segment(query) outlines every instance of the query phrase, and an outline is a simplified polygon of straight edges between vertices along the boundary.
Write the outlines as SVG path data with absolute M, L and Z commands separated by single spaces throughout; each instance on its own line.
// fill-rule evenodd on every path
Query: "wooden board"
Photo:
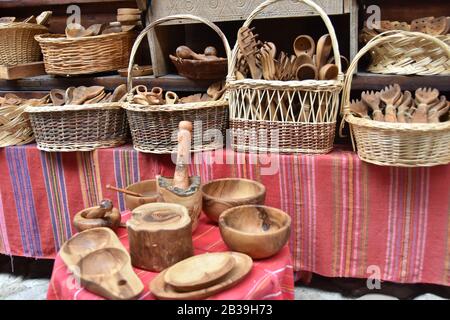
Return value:
M 43 61 L 38 61 L 40 62 L 35 62 L 29 63 L 10 66 L 0 65 L 0 79 L 11 80 L 37 76 L 46 74 Z
M 153 280 L 150 284 L 150 290 L 153 295 L 159 299 L 168 300 L 195 300 L 204 299 L 210 296 L 230 288 L 234 286 L 246 277 L 246 275 L 251 271 L 253 263 L 252 259 L 247 255 L 235 252 L 231 252 L 232 255 L 235 260 L 235 266 L 219 283 L 207 288 L 189 292 L 178 292 L 171 286 L 164 281 L 165 274 L 168 270 L 165 270 L 156 277 Z
M 141 281 L 134 272 L 131 265 L 130 256 L 114 232 L 108 228 L 95 228 L 77 234 L 70 239 L 64 244 L 59 253 L 62 259 L 68 268 L 81 283 L 85 288 L 94 293 L 109 299 L 134 299 L 143 291 L 144 287 Z
M 229 252 L 219 252 L 217 253 L 208 253 L 194 256 L 179 262 L 168 269 L 165 274 L 164 281 L 174 287 L 178 291 L 188 292 L 205 288 L 217 283 L 229 272 L 232 270 L 235 265 L 235 260 Z

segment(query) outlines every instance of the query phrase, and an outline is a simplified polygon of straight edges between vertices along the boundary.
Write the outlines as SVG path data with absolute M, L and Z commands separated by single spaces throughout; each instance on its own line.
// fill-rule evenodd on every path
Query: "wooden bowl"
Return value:
M 282 249 L 289 239 L 290 233 L 291 219 L 289 215 L 281 210 L 271 207 L 256 205 L 245 205 L 226 210 L 219 218 L 219 226 L 222 237 L 224 241 L 231 250 L 244 253 L 255 259 L 267 258 L 274 255 Z
M 132 210 L 144 204 L 158 202 L 160 199 L 159 194 L 157 190 L 156 180 L 153 179 L 149 180 L 144 180 L 134 184 L 129 185 L 126 189 L 134 192 L 139 193 L 144 195 L 144 197 L 137 197 L 125 194 L 125 204 L 127 209 Z
M 113 208 L 111 214 L 103 218 L 97 218 L 91 219 L 85 218 L 88 212 L 93 209 L 97 209 L 99 207 L 90 207 L 92 208 L 87 208 L 77 213 L 73 219 L 73 223 L 77 231 L 80 232 L 90 229 L 102 227 L 106 227 L 115 230 L 120 226 L 121 218 L 120 212 L 117 208 Z
M 251 204 L 260 205 L 264 204 L 266 192 L 266 189 L 264 185 L 256 181 L 247 179 L 235 178 L 226 178 L 211 181 L 203 185 L 201 189 L 203 197 L 203 210 L 208 217 L 215 222 L 218 222 L 221 213 L 230 208 L 243 205 Z
M 223 58 L 219 58 L 216 60 L 205 60 L 183 59 L 170 55 L 170 59 L 174 64 L 179 74 L 180 75 L 190 79 L 199 80 L 216 80 L 225 79 L 227 72 L 227 59 Z

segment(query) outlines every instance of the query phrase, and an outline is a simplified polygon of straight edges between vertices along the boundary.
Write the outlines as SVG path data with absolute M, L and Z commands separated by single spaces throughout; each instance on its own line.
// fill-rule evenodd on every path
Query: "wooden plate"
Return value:
M 222 278 L 220 282 L 210 287 L 190 292 L 177 292 L 174 287 L 164 282 L 165 274 L 167 270 L 162 271 L 150 284 L 150 290 L 153 295 L 159 299 L 168 300 L 195 300 L 204 299 L 210 296 L 223 291 L 234 286 L 242 280 L 251 271 L 253 262 L 251 258 L 247 255 L 235 252 L 230 253 L 235 260 L 235 266 L 231 271 Z
M 193 291 L 209 287 L 219 282 L 226 274 L 232 270 L 235 265 L 235 260 L 229 252 L 221 252 L 217 253 L 208 253 L 194 256 L 179 262 L 168 269 L 165 274 L 164 281 L 174 287 L 178 291 L 186 292 Z

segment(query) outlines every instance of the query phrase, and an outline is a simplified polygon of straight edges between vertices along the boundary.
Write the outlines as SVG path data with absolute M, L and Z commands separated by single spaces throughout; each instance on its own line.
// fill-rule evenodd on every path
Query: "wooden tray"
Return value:
M 46 74 L 43 61 L 35 62 L 15 65 L 6 66 L 8 65 L 0 65 L 0 79 L 11 80 L 15 79 L 19 79 L 36 76 L 42 75 Z
M 144 287 L 142 283 L 133 270 L 131 266 L 130 256 L 113 231 L 108 228 L 94 228 L 79 233 L 74 236 L 64 244 L 59 253 L 62 259 L 68 268 L 81 283 L 85 288 L 94 293 L 109 299 L 134 299 L 143 291 Z
M 235 267 L 227 274 L 223 278 L 220 282 L 210 287 L 190 292 L 177 292 L 174 287 L 168 284 L 164 281 L 166 270 L 162 271 L 150 284 L 150 290 L 153 295 L 159 299 L 168 300 L 196 300 L 203 299 L 232 287 L 242 280 L 251 270 L 253 262 L 251 258 L 247 255 L 235 252 L 230 253 L 235 260 Z
M 186 292 L 193 291 L 209 287 L 220 282 L 221 279 L 232 270 L 235 265 L 235 260 L 229 252 L 220 252 L 216 253 L 207 253 L 191 257 L 180 262 L 167 269 L 165 274 L 164 281 L 172 286 L 178 291 Z

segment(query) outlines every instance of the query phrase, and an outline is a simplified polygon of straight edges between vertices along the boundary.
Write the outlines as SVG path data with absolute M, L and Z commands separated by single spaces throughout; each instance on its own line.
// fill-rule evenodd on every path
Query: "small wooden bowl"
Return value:
M 260 259 L 267 258 L 274 255 L 282 249 L 289 239 L 290 233 L 291 219 L 289 215 L 281 210 L 271 207 L 255 205 L 245 205 L 226 210 L 219 218 L 219 226 L 222 237 L 224 241 L 231 250 L 244 253 L 255 259 Z
M 260 205 L 264 204 L 266 192 L 266 189 L 264 185 L 256 181 L 247 179 L 235 178 L 225 178 L 211 181 L 203 185 L 201 189 L 203 197 L 203 210 L 208 217 L 215 222 L 218 222 L 220 215 L 227 209 L 238 206 L 251 204 Z
M 149 203 L 157 202 L 161 199 L 157 191 L 156 179 L 151 179 L 149 180 L 144 180 L 134 184 L 129 185 L 126 189 L 134 192 L 139 193 L 144 195 L 144 197 L 137 197 L 125 194 L 125 204 L 127 209 L 132 210 L 144 204 Z
M 223 58 L 219 58 L 216 60 L 205 60 L 183 59 L 170 55 L 170 59 L 174 64 L 179 74 L 180 75 L 190 79 L 199 80 L 216 80 L 225 79 L 227 72 L 227 59 Z
M 111 214 L 104 218 L 99 218 L 91 219 L 85 218 L 88 211 L 93 209 L 97 209 L 99 207 L 90 207 L 92 208 L 87 208 L 77 213 L 73 219 L 73 223 L 77 231 L 80 232 L 90 229 L 102 227 L 106 227 L 115 230 L 120 226 L 121 218 L 120 212 L 117 208 L 113 208 Z

